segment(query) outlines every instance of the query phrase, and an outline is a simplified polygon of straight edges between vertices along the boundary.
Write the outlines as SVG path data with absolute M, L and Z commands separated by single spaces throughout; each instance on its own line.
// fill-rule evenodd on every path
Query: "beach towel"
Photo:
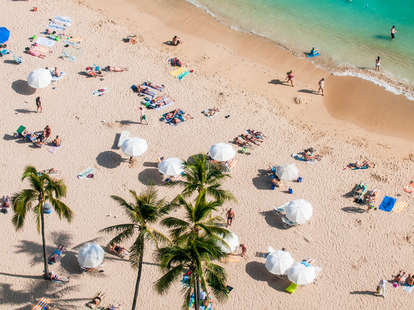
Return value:
M 50 48 L 54 46 L 56 42 L 57 41 L 48 38 L 40 37 L 34 42 L 36 43 L 43 46 Z
M 65 76 L 65 72 L 60 72 L 60 76 L 56 76 L 53 74 L 54 70 L 55 69 L 50 69 L 50 70 L 52 77 L 52 82 L 57 81 L 61 79 Z
M 50 28 L 58 30 L 65 31 L 66 28 L 63 26 L 62 25 L 51 22 L 48 24 L 48 28 Z
M 104 94 L 109 92 L 109 89 L 105 88 L 103 88 L 93 91 L 92 95 L 95 96 L 100 96 L 104 95 Z
M 49 146 L 47 149 L 49 152 L 53 154 L 57 152 L 56 151 L 62 146 Z
M 187 71 L 187 69 L 185 68 L 178 68 L 178 69 L 171 71 L 170 74 L 171 75 L 175 77 L 176 77 L 183 73 Z
M 405 201 L 397 200 L 397 201 L 394 206 L 393 211 L 393 212 L 398 213 L 399 213 L 405 209 L 408 205 L 409 204 Z
M 180 80 L 181 80 L 191 72 L 187 70 L 188 71 L 186 71 L 176 77 Z
M 165 87 L 166 86 L 162 84 L 160 85 L 153 84 L 152 82 L 148 81 L 143 83 L 142 82 L 142 86 L 150 87 L 151 88 L 160 92 L 162 92 Z
M 79 42 L 75 42 L 66 40 L 63 42 L 65 45 L 69 45 L 74 48 L 78 49 L 82 48 L 80 46 L 80 43 Z
M 94 174 L 94 169 L 92 168 L 88 168 L 84 170 L 77 175 L 78 180 L 79 179 L 82 179 L 93 178 Z
M 414 287 L 414 286 L 410 286 L 406 284 L 403 286 L 403 290 L 407 292 L 407 293 L 411 293 Z
M 388 196 L 385 196 L 381 203 L 379 207 L 379 209 L 387 212 L 391 212 L 396 202 L 396 199 L 392 197 Z
M 308 163 L 314 163 L 318 161 L 315 159 L 307 160 L 306 161 L 302 155 L 296 153 L 292 153 L 291 156 L 293 158 L 297 160 L 302 161 Z
M 32 310 L 44 310 L 44 309 L 50 302 L 50 300 L 46 298 L 41 298 L 36 305 L 32 307 Z
M 63 51 L 62 53 L 62 57 L 65 58 L 66 58 L 74 62 L 75 60 L 76 62 L 76 57 L 74 56 L 69 55 L 66 51 Z
M 69 17 L 60 16 L 56 16 L 53 18 L 53 22 L 62 24 L 67 27 L 71 25 L 72 21 L 73 20 Z
M 15 55 L 13 55 L 13 58 L 16 64 L 21 64 L 23 62 L 23 58 L 21 57 L 19 57 Z

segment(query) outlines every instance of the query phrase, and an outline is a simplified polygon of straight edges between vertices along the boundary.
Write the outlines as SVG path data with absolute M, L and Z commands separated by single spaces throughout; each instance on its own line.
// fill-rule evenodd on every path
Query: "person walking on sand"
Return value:
M 227 212 L 226 214 L 227 220 L 227 226 L 231 226 L 233 218 L 234 218 L 235 214 L 235 213 L 232 209 L 231 207 Z
M 377 56 L 375 65 L 375 69 L 376 71 L 380 71 L 380 64 L 381 66 L 380 61 L 380 56 Z
M 395 25 L 393 25 L 390 32 L 391 38 L 391 40 L 395 39 L 395 35 L 397 32 L 396 27 L 395 29 Z
M 241 252 L 240 256 L 245 258 L 247 255 L 247 246 L 244 244 L 240 244 Z
M 293 80 L 294 77 L 293 70 L 289 70 L 291 71 L 287 72 L 287 76 L 286 83 L 290 82 L 291 86 L 294 87 Z
M 325 80 L 323 77 L 318 83 L 319 87 L 318 92 L 318 94 L 322 94 L 320 95 L 324 96 L 324 88 Z
M 42 112 L 42 106 L 41 102 L 40 97 L 36 97 L 36 111 L 37 113 Z
M 143 111 L 143 107 L 139 107 L 139 111 L 140 115 L 139 116 L 140 124 L 143 124 L 148 125 L 148 121 L 147 121 L 145 113 Z

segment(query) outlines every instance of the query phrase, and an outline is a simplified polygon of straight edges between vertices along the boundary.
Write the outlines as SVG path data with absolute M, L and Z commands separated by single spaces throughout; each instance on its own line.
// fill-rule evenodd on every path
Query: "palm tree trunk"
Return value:
M 197 273 L 194 278 L 195 278 L 194 293 L 195 291 L 195 309 L 198 310 L 200 309 L 200 292 L 199 279 Z
M 142 267 L 143 263 L 144 245 L 144 240 L 142 240 L 141 243 L 141 253 L 139 257 L 138 266 L 138 272 L 135 287 L 134 297 L 132 307 L 131 309 L 134 310 L 136 309 L 137 297 L 138 297 L 140 280 L 141 279 Z
M 41 204 L 41 229 L 42 243 L 43 251 L 44 269 L 44 275 L 45 279 L 47 279 L 49 278 L 49 274 L 48 265 L 46 254 L 46 245 L 45 236 L 44 217 L 43 208 L 43 204 Z

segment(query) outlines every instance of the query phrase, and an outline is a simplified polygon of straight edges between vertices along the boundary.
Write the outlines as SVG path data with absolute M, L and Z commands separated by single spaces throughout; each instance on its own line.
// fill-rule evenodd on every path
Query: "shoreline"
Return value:
M 409 82 L 399 79 L 393 77 L 391 73 L 377 72 L 372 68 L 359 67 L 352 64 L 339 64 L 332 60 L 329 55 L 323 58 L 313 58 L 311 62 L 334 75 L 339 76 L 351 76 L 370 81 L 371 82 L 398 96 L 403 95 L 414 104 L 414 81 Z M 295 57 L 306 59 L 303 55 L 303 51 L 293 48 L 291 48 L 279 42 L 260 33 L 242 28 L 241 26 L 228 23 L 213 12 L 207 7 L 195 0 L 185 0 L 185 1 L 198 8 L 204 11 L 218 22 L 234 31 L 247 33 L 272 42 L 279 48 L 289 51 Z

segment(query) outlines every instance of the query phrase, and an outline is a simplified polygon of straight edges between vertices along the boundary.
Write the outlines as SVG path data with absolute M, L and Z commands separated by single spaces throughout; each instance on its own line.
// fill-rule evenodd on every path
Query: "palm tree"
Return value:
M 185 220 L 174 217 L 167 217 L 162 220 L 161 224 L 169 228 L 172 239 L 178 244 L 196 236 L 198 236 L 202 233 L 209 236 L 216 235 L 224 235 L 228 233 L 228 230 L 218 225 L 218 223 L 224 222 L 223 218 L 219 216 L 211 216 L 212 212 L 217 210 L 217 208 L 222 206 L 222 201 L 207 201 L 205 198 L 206 194 L 206 190 L 202 190 L 197 196 L 193 205 L 192 203 L 186 201 L 183 195 L 178 195 L 171 203 L 173 207 L 182 207 L 185 211 Z
M 157 193 L 154 188 L 148 187 L 146 191 L 139 195 L 134 190 L 129 190 L 134 199 L 134 203 L 129 203 L 121 197 L 113 195 L 111 197 L 119 203 L 124 209 L 129 217 L 131 223 L 122 224 L 108 227 L 102 230 L 105 232 L 115 232 L 119 233 L 109 242 L 109 246 L 116 244 L 133 237 L 136 233 L 138 234 L 133 244 L 130 249 L 130 253 L 129 260 L 133 268 L 138 268 L 138 272 L 136 282 L 132 310 L 136 308 L 137 299 L 139 291 L 139 286 L 141 277 L 144 251 L 145 241 L 151 239 L 158 247 L 158 241 L 166 241 L 169 239 L 159 231 L 148 225 L 158 221 L 160 217 L 165 216 L 173 206 L 165 204 L 164 200 L 158 200 Z
M 73 214 L 72 210 L 63 202 L 59 199 L 66 196 L 66 186 L 63 182 L 63 180 L 56 180 L 52 178 L 47 174 L 38 172 L 33 166 L 27 166 L 24 171 L 21 180 L 28 179 L 32 188 L 26 189 L 12 195 L 12 203 L 14 214 L 12 221 L 17 230 L 21 229 L 25 222 L 26 215 L 31 209 L 35 213 L 37 225 L 37 230 L 41 232 L 42 240 L 44 267 L 44 274 L 45 278 L 49 278 L 48 264 L 46 256 L 45 226 L 44 209 L 45 203 L 49 202 L 53 207 L 60 219 L 64 218 L 69 222 L 71 221 Z
M 230 175 L 224 172 L 216 165 L 209 162 L 205 154 L 193 155 L 190 160 L 185 163 L 184 176 L 184 180 L 176 182 L 184 186 L 183 196 L 189 196 L 195 192 L 201 193 L 200 192 L 205 189 L 207 194 L 214 197 L 217 200 L 225 201 L 234 199 L 233 195 L 229 192 L 221 188 L 221 181 L 225 178 L 230 177 Z
M 226 285 L 226 275 L 223 267 L 212 262 L 225 256 L 225 254 L 217 244 L 217 238 L 213 236 L 196 236 L 195 238 L 189 239 L 183 244 L 174 244 L 158 249 L 157 256 L 162 270 L 166 271 L 164 275 L 156 281 L 155 286 L 158 293 L 165 294 L 173 282 L 177 280 L 185 271 L 190 271 L 190 283 L 185 294 L 185 300 L 183 306 L 184 309 L 188 309 L 192 291 L 194 291 L 194 304 L 196 310 L 200 310 L 200 286 L 206 292 L 208 292 L 207 287 L 211 289 L 216 298 L 220 301 L 224 299 L 228 296 L 229 291 Z

